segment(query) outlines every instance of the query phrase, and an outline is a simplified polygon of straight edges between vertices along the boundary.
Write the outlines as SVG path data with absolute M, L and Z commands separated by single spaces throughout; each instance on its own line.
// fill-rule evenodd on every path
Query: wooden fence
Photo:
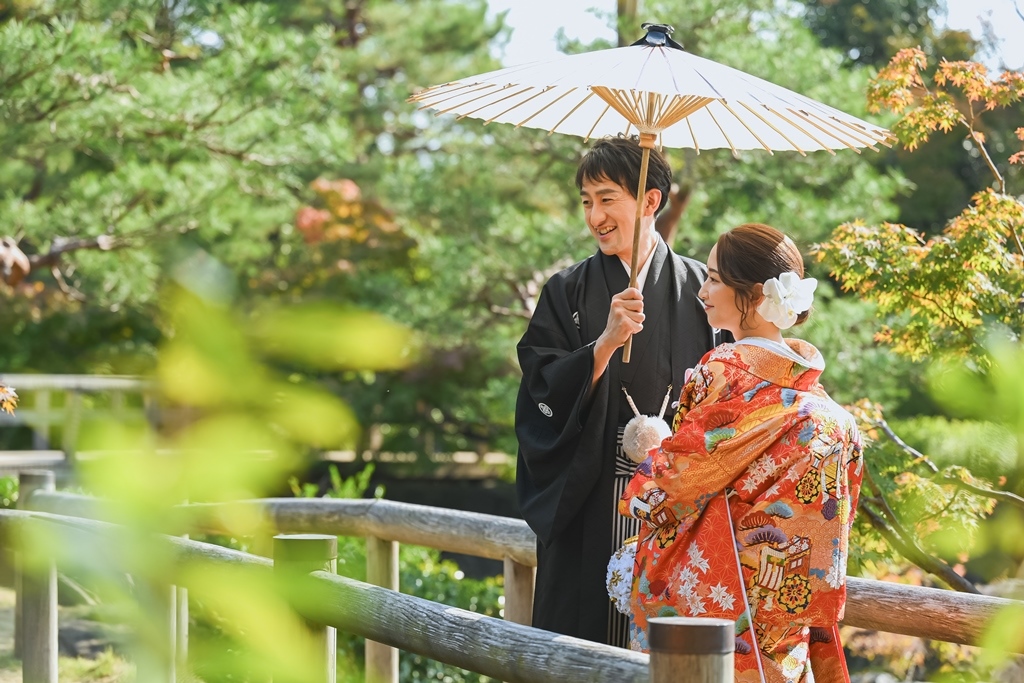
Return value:
M 82 420 L 104 417 L 112 417 L 119 420 L 152 418 L 153 385 L 139 377 L 126 376 L 5 374 L 0 374 L 0 383 L 15 388 L 19 393 L 21 405 L 13 416 L 0 412 L 0 426 L 29 426 L 32 430 L 32 451 L 43 452 L 53 462 L 40 463 L 36 466 L 53 466 L 63 460 L 64 453 L 73 458 Z M 39 456 L 20 452 L 9 452 L 0 457 L 0 467 L 25 467 L 22 460 Z M 87 398 L 103 395 L 99 406 L 87 405 Z M 61 448 L 53 448 L 58 442 Z M 138 399 L 129 400 L 132 395 Z
M 310 533 L 367 538 L 367 585 L 339 577 L 315 576 L 335 587 L 327 623 L 379 643 L 367 647 L 367 681 L 397 681 L 397 649 L 401 648 L 505 680 L 647 680 L 647 660 L 624 651 L 569 639 L 574 647 L 565 651 L 562 637 L 517 625 L 530 623 L 536 555 L 536 537 L 522 520 L 379 500 L 301 499 L 258 499 L 228 504 L 190 504 L 177 507 L 165 531 L 174 536 L 190 532 L 222 533 L 228 530 L 219 520 L 231 518 L 238 509 L 258 512 L 269 527 L 280 533 Z M 977 645 L 998 611 L 1023 605 L 1018 601 L 849 577 L 845 625 L 957 643 Z M 399 542 L 505 561 L 505 624 L 481 621 L 481 616 L 397 594 L 397 552 Z M 97 519 L 102 510 L 94 498 L 38 489 L 26 500 L 31 510 L 71 517 Z M 499 658 L 508 658 L 510 644 L 536 654 L 537 662 L 510 668 L 494 661 L 494 644 L 502 644 Z M 198 553 L 231 553 L 177 540 L 178 547 Z M 600 659 L 602 670 L 608 660 L 608 678 L 591 678 L 594 656 Z M 388 608 L 376 616 L 357 606 L 385 604 Z M 266 567 L 266 561 L 246 555 L 243 562 Z M 589 673 L 575 677 L 576 656 Z M 475 633 L 486 623 L 485 636 L 466 637 L 467 629 Z
M 200 414 L 197 410 L 181 406 L 169 406 L 160 400 L 155 382 L 136 376 L 0 374 L 0 383 L 15 388 L 21 398 L 18 410 L 12 415 L 0 412 L 0 427 L 26 427 L 32 430 L 31 451 L 0 451 L 0 471 L 15 472 L 30 469 L 54 469 L 64 467 L 77 457 L 90 458 L 103 453 L 79 453 L 78 438 L 82 425 L 90 421 L 108 418 L 122 422 L 128 420 L 147 421 L 156 428 L 171 428 L 195 420 Z M 435 438 L 424 439 L 422 451 L 395 452 L 382 450 L 383 436 L 380 425 L 369 424 L 366 430 L 370 436 L 364 450 L 325 451 L 319 454 L 322 460 L 344 463 L 363 461 L 391 464 L 429 462 L 439 478 L 492 478 L 514 463 L 514 455 L 499 452 L 435 451 Z
M 328 567 L 305 575 L 300 598 L 291 603 L 298 613 L 312 623 L 311 630 L 340 629 L 392 648 L 399 648 L 512 683 L 645 683 L 653 679 L 667 683 L 727 683 L 732 677 L 731 643 L 726 653 L 714 649 L 700 654 L 663 648 L 649 656 L 488 617 L 339 576 Z M 275 560 L 172 536 L 163 537 L 170 549 L 168 560 L 178 566 L 196 563 L 262 573 L 282 571 L 299 556 L 299 571 L 304 572 L 334 558 L 323 552 L 337 536 L 303 534 L 299 536 L 275 536 Z M 24 632 L 23 683 L 56 683 L 56 569 L 51 565 L 25 574 L 19 595 L 24 608 L 20 627 Z M 107 522 L 31 510 L 0 511 L 0 533 L 5 538 L 38 537 L 43 530 L 57 535 L 56 545 L 86 544 L 95 548 L 98 539 L 120 543 L 131 542 L 119 526 Z M 718 635 L 717 641 L 732 643 L 733 624 L 722 620 L 667 619 L 657 627 L 670 632 L 710 631 Z M 321 675 L 314 683 L 331 683 L 334 640 L 330 631 L 319 633 L 324 648 Z M 174 669 L 167 665 L 162 672 L 146 671 L 145 681 L 175 681 Z M 693 679 L 692 670 L 679 669 L 679 656 L 700 663 L 705 678 Z M 30 507 L 36 507 L 45 498 L 56 499 L 44 486 L 33 491 Z M 295 545 L 311 543 L 317 548 L 297 552 Z M 375 672 L 367 671 L 367 680 L 383 681 Z M 665 641 L 687 641 L 672 636 Z

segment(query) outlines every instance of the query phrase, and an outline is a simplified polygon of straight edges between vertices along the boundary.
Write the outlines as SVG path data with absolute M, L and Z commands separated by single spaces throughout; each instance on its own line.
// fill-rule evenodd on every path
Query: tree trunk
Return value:
M 617 0 L 617 22 L 618 44 L 619 47 L 627 46 L 636 40 L 638 36 L 633 35 L 640 29 L 636 17 L 638 0 Z
M 655 227 L 664 240 L 666 244 L 672 247 L 678 230 L 678 225 L 691 197 L 692 191 L 689 185 L 681 186 L 674 182 L 670 190 L 669 202 L 661 214 L 657 217 Z

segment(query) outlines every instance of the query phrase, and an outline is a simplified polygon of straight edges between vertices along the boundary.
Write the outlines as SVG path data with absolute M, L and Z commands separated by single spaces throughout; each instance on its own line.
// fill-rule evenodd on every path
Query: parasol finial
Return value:
M 631 45 L 636 46 L 642 46 L 669 47 L 681 50 L 684 49 L 682 45 L 672 40 L 670 36 L 675 30 L 673 26 L 666 24 L 662 24 L 646 22 L 640 27 L 648 33 L 642 38 Z

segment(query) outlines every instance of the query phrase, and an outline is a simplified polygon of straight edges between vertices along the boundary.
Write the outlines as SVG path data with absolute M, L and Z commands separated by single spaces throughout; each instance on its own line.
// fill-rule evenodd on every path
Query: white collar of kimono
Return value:
M 640 269 L 637 276 L 637 289 L 643 292 L 644 285 L 653 259 L 653 255 L 657 248 L 659 240 L 655 238 L 654 245 L 647 256 L 646 260 Z M 626 270 L 627 276 L 630 272 L 630 263 L 620 258 L 620 262 Z M 651 232 L 655 230 L 652 223 Z
M 813 357 L 807 358 L 794 351 L 789 345 L 781 343 L 761 337 L 746 337 L 735 342 L 735 344 L 743 344 L 760 347 L 775 353 L 791 361 L 808 368 L 820 371 L 824 370 L 825 366 L 824 360 L 820 353 L 815 348 Z

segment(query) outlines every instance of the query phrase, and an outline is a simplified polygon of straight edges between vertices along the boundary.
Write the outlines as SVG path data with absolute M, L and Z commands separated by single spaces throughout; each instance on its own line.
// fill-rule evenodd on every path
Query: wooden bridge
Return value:
M 308 567 L 310 583 L 318 590 L 316 604 L 295 603 L 295 610 L 314 623 L 331 658 L 333 628 L 367 638 L 366 680 L 374 683 L 398 681 L 397 647 L 505 681 L 543 682 L 731 681 L 731 653 L 654 652 L 649 656 L 530 628 L 536 541 L 532 531 L 520 520 L 377 500 L 306 499 L 260 499 L 227 504 L 180 505 L 174 519 L 183 520 L 165 529 L 167 543 L 180 563 L 199 562 L 270 572 L 275 564 L 266 558 L 178 538 L 188 532 L 218 533 L 228 531 L 220 521 L 239 511 L 257 512 L 277 533 L 364 537 L 367 542 L 367 584 Z M 977 644 L 998 613 L 1010 608 L 1024 608 L 1024 602 L 849 577 L 846 625 L 957 643 Z M 503 560 L 505 571 L 505 606 L 504 621 L 402 594 L 397 591 L 399 542 Z M 0 512 L 0 528 L 48 525 L 65 533 L 117 537 L 118 527 L 98 520 L 102 508 L 94 498 L 55 492 L 52 473 L 23 473 L 21 510 Z M 56 604 L 55 571 L 51 566 L 49 576 L 29 578 L 19 594 L 22 615 L 17 633 L 26 683 L 56 682 Z M 182 605 L 169 607 L 164 620 L 166 636 L 180 650 L 188 645 L 181 628 Z M 172 661 L 159 672 L 147 672 L 149 678 L 169 683 L 177 678 Z M 332 669 L 323 667 L 323 681 L 334 681 Z M 665 627 L 701 628 L 690 623 Z

